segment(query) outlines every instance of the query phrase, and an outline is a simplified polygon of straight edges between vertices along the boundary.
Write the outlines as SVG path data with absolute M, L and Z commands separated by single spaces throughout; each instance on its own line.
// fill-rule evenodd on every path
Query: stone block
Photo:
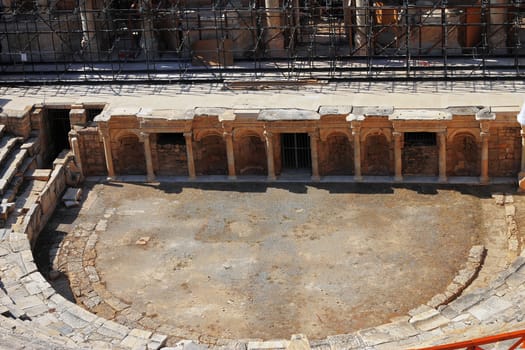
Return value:
M 496 316 L 501 313 L 513 306 L 513 304 L 506 300 L 497 296 L 493 296 L 481 303 L 470 308 L 468 312 L 481 321 L 485 321 Z
M 148 343 L 146 339 L 134 337 L 135 336 L 127 335 L 120 343 L 120 345 L 124 347 L 130 348 L 136 350 L 147 350 L 147 343 Z
M 273 340 L 269 341 L 264 341 L 260 342 L 258 341 L 254 341 L 248 342 L 247 346 L 247 350 L 274 350 L 281 349 L 285 350 L 289 344 L 289 341 L 285 340 Z
M 469 293 L 460 297 L 448 305 L 455 310 L 459 313 L 460 313 L 477 304 L 481 301 L 485 294 L 481 293 Z
M 80 201 L 82 196 L 82 189 L 78 188 L 68 188 L 62 197 L 63 202 L 68 201 Z
M 49 169 L 33 169 L 24 173 L 24 179 L 27 180 L 31 180 L 48 181 L 51 175 L 51 170 Z

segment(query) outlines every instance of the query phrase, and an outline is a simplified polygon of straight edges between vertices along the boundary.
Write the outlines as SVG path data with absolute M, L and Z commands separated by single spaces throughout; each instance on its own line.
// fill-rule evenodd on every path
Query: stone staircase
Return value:
M 25 139 L 5 133 L 5 125 L 0 125 L 0 192 L 1 198 L 0 227 L 0 348 L 16 348 L 24 347 L 34 349 L 157 349 L 165 343 L 167 337 L 152 332 L 129 328 L 97 316 L 68 301 L 55 291 L 38 270 L 34 260 L 28 236 L 24 232 L 24 225 L 31 208 L 40 202 L 40 194 L 49 189 L 51 173 L 51 169 L 35 169 L 39 143 L 38 135 Z
M 2 197 L 0 204 L 0 223 L 2 226 L 9 225 L 8 220 L 12 213 L 16 211 L 16 205 L 15 201 L 17 197 L 20 188 L 24 181 L 24 173 L 28 170 L 35 167 L 35 153 L 38 140 L 36 137 L 31 138 L 25 143 L 23 138 L 5 133 L 5 126 L 1 124 L 0 129 L 0 194 Z

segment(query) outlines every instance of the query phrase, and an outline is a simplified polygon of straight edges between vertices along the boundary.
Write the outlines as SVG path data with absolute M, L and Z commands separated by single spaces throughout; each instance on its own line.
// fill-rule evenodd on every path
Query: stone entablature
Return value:
M 145 174 L 151 181 L 158 175 L 170 175 L 195 177 L 203 175 L 224 175 L 232 179 L 245 175 L 263 175 L 272 180 L 281 175 L 301 169 L 315 180 L 323 176 L 352 176 L 357 182 L 368 176 L 387 176 L 401 182 L 407 176 L 432 176 L 445 183 L 449 177 L 475 177 L 483 184 L 496 177 L 515 177 L 525 169 L 522 129 L 516 120 L 517 111 L 475 107 L 453 107 L 441 109 L 400 109 L 390 106 L 338 106 L 321 106 L 316 110 L 292 109 L 263 109 L 197 108 L 190 110 L 147 110 L 138 108 L 108 109 L 95 119 L 101 136 L 102 143 L 82 143 L 83 134 L 90 132 L 78 127 L 76 132 L 80 143 L 105 156 L 107 173 L 110 177 L 132 174 Z M 100 175 L 100 166 L 81 165 L 85 175 Z M 181 162 L 181 167 L 176 169 L 168 162 Z M 282 143 L 297 142 L 290 146 Z

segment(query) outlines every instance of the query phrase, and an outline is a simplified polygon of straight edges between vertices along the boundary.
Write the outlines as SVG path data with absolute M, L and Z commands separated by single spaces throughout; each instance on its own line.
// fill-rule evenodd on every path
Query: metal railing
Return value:
M 513 350 L 519 348 L 525 348 L 525 330 L 521 330 L 519 331 L 511 332 L 464 341 L 450 344 L 420 348 L 417 350 L 455 350 L 459 349 L 476 350 L 483 350 L 482 345 L 498 345 L 498 349 Z

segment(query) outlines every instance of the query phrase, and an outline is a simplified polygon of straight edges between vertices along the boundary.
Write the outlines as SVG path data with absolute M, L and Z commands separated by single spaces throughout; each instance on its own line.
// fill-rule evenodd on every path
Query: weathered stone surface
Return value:
M 261 110 L 257 119 L 266 121 L 287 120 L 319 120 L 320 118 L 319 113 L 307 110 L 295 109 L 291 108 L 289 109 L 269 109 Z
M 495 296 L 493 296 L 485 301 L 479 304 L 474 306 L 467 311 L 481 321 L 485 321 L 493 317 L 497 316 L 497 314 L 504 311 L 513 306 L 513 304 L 509 302 L 502 298 Z

